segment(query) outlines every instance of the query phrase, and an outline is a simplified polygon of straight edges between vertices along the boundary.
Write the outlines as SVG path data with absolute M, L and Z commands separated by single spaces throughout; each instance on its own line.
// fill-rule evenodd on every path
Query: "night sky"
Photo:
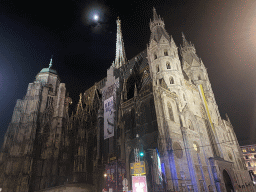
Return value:
M 21 99 L 25 96 L 28 84 L 34 81 L 36 75 L 43 68 L 48 66 L 53 54 L 53 68 L 57 70 L 62 82 L 66 83 L 67 90 L 73 100 L 74 107 L 79 99 L 79 94 L 106 76 L 106 71 L 110 66 L 115 57 L 116 25 L 116 17 L 120 17 L 122 24 L 122 31 L 127 58 L 130 59 L 146 48 L 150 35 L 149 22 L 153 15 L 152 11 L 153 5 L 157 12 L 163 19 L 168 33 L 172 35 L 177 46 L 182 43 L 181 31 L 185 34 L 186 38 L 194 44 L 198 55 L 206 66 L 216 100 L 222 117 L 227 113 L 233 125 L 240 144 L 250 144 L 249 138 L 253 137 L 250 133 L 256 126 L 255 94 L 256 66 L 256 39 L 255 35 L 256 25 L 256 0 L 247 1 L 233 0 L 214 0 L 210 1 L 202 0 L 193 1 L 189 0 L 144 1 L 140 0 L 118 1 L 87 1 L 83 0 L 63 1 L 18 1 L 0 0 L 0 145 L 2 144 L 4 135 L 11 120 L 12 113 L 17 99 Z M 99 14 L 99 22 L 93 20 L 94 14 Z

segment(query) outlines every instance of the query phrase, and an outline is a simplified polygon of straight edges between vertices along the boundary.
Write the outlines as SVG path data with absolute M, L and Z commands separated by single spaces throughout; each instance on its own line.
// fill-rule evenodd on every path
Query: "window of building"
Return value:
M 190 130 L 194 130 L 193 124 L 192 124 L 191 120 L 188 120 L 188 127 Z
M 231 152 L 228 152 L 228 156 L 230 160 L 233 160 L 233 156 L 232 156 Z
M 199 74 L 198 76 L 198 80 L 201 80 L 201 76 Z
M 254 158 L 256 158 L 256 155 L 254 155 Z
M 242 152 L 245 153 L 248 151 L 246 149 L 242 149 Z
M 184 101 L 186 101 L 186 98 L 184 93 L 183 96 Z
M 167 69 L 171 69 L 170 63 L 168 62 L 166 62 L 166 67 Z
M 170 102 L 167 103 L 167 104 L 169 115 L 170 120 L 174 121 L 174 117 L 172 107 Z
M 179 159 L 181 159 L 183 156 L 183 149 L 182 149 L 180 144 L 178 142 L 174 142 L 173 145 L 173 149 L 175 156 Z
M 158 54 L 154 53 L 154 59 L 157 59 L 157 55 Z
M 251 152 L 252 150 L 254 153 L 255 149 L 256 148 L 251 148 Z
M 251 167 L 251 163 L 249 161 L 248 163 L 248 167 Z
M 170 84 L 174 84 L 174 80 L 173 77 L 170 77 Z
M 159 65 L 157 65 L 156 70 L 158 73 L 160 70 Z
M 247 156 L 244 157 L 247 159 L 249 159 L 249 157 Z
M 164 52 L 164 56 L 168 56 L 168 52 L 165 48 Z

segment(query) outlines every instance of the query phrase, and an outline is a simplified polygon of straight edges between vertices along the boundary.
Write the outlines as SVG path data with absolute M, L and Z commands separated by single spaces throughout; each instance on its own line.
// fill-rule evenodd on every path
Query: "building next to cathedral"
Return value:
M 255 152 L 256 148 L 256 146 L 254 143 L 253 145 L 249 145 L 241 146 L 240 147 L 242 151 L 244 159 L 245 159 L 245 163 L 251 177 L 251 180 L 252 178 L 254 184 L 256 184 L 256 150 Z
M 221 118 L 204 62 L 197 56 L 195 47 L 182 34 L 183 44 L 178 48 L 173 39 L 165 29 L 164 22 L 153 8 L 153 18 L 150 22 L 151 35 L 146 49 L 131 59 L 127 61 L 121 29 L 121 21 L 117 19 L 116 57 L 113 63 L 107 71 L 107 76 L 80 95 L 76 110 L 69 116 L 69 105 L 73 102 L 66 91 L 65 84 L 61 82 L 57 73 L 52 67 L 52 63 L 38 73 L 34 82 L 29 84 L 25 98 L 17 101 L 11 122 L 6 133 L 4 142 L 0 155 L 0 188 L 5 192 L 64 191 L 129 191 L 182 191 L 211 192 L 256 191 L 248 172 L 235 133 L 227 115 L 225 120 Z

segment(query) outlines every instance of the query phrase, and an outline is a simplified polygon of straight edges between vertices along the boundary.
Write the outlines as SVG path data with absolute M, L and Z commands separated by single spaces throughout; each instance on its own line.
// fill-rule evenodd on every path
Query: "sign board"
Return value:
M 111 188 L 109 188 L 109 192 L 113 192 L 113 189 Z
M 130 165 L 131 171 L 131 175 L 142 175 L 146 174 L 145 166 L 145 162 L 143 161 L 142 161 L 135 163 L 131 163 Z
M 111 157 L 110 160 L 111 161 L 117 160 L 116 159 L 115 155 L 114 157 Z
M 147 192 L 147 187 L 146 176 L 132 176 L 132 184 L 133 192 Z

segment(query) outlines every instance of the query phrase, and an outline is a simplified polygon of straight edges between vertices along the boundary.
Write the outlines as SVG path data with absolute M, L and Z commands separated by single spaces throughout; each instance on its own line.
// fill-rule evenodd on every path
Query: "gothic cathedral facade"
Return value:
M 225 120 L 221 118 L 204 62 L 197 56 L 195 47 L 182 34 L 183 44 L 178 48 L 173 39 L 166 31 L 164 22 L 153 8 L 153 18 L 150 22 L 151 37 L 146 49 L 128 61 L 125 52 L 121 29 L 121 21 L 117 19 L 116 57 L 114 62 L 107 71 L 107 77 L 96 83 L 82 94 L 77 105 L 76 110 L 69 116 L 69 106 L 73 102 L 66 91 L 65 84 L 60 82 L 59 76 L 50 63 L 49 68 L 44 68 L 38 74 L 34 82 L 29 84 L 26 96 L 21 100 L 17 101 L 11 122 L 8 128 L 0 155 L 0 187 L 5 192 L 22 192 L 45 191 L 54 187 L 70 184 L 78 185 L 84 183 L 92 186 L 93 190 L 99 192 L 103 189 L 117 191 L 122 190 L 122 180 L 127 177 L 129 191 L 133 189 L 133 176 L 146 176 L 147 190 L 151 192 L 162 191 L 186 191 L 207 192 L 256 191 L 249 175 L 234 131 L 227 115 Z M 143 172 L 135 175 L 133 164 L 143 162 L 145 167 Z

